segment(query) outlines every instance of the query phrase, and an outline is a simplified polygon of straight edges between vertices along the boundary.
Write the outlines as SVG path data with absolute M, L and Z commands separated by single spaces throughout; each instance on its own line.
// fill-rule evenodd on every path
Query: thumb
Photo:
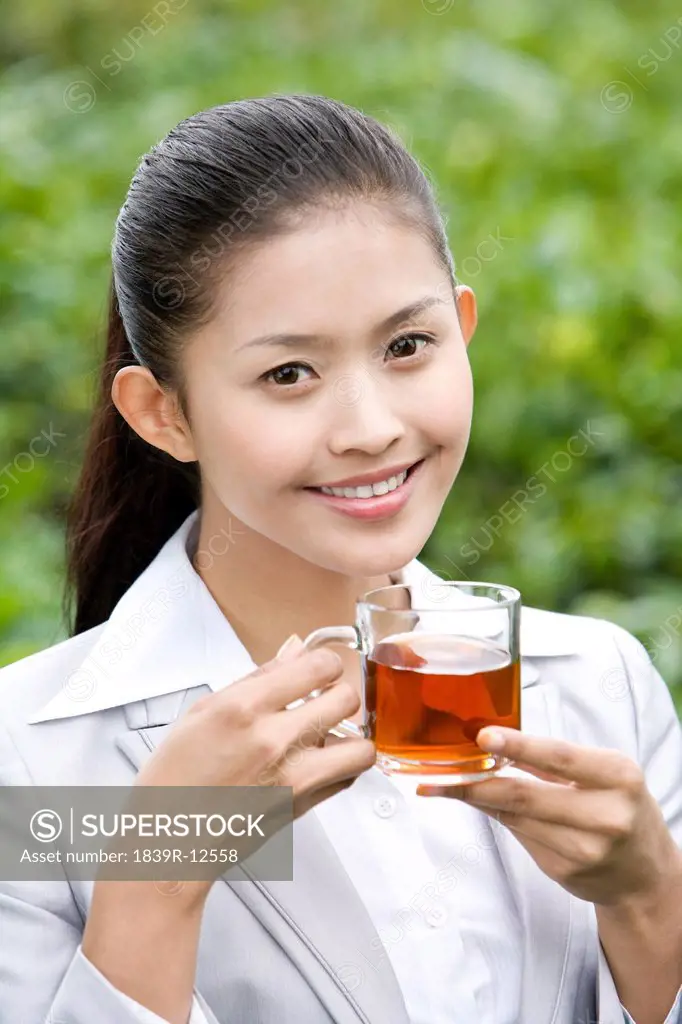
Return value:
M 286 661 L 296 657 L 304 648 L 303 642 L 298 634 L 294 633 L 289 636 L 279 649 L 274 657 L 263 663 L 248 675 L 251 677 L 258 675 Z
M 303 642 L 297 633 L 292 633 L 279 649 L 273 661 L 288 660 L 298 655 L 304 648 Z

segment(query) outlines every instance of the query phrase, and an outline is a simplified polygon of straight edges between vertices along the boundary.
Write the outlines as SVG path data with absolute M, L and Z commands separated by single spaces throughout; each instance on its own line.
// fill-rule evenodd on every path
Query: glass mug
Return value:
M 338 644 L 359 652 L 362 662 L 362 725 L 345 720 L 329 731 L 335 735 L 371 738 L 377 749 L 377 765 L 384 773 L 422 776 L 429 783 L 451 785 L 480 780 L 491 776 L 511 762 L 504 756 L 481 750 L 474 740 L 480 728 L 497 725 L 520 729 L 520 660 L 519 641 L 521 598 L 518 589 L 482 582 L 428 581 L 421 584 L 395 584 L 370 591 L 356 602 L 356 624 L 349 626 L 322 627 L 309 634 L 302 643 L 307 650 L 327 644 Z M 420 590 L 427 595 L 426 605 L 419 605 Z M 319 688 L 304 699 L 309 700 L 321 694 Z

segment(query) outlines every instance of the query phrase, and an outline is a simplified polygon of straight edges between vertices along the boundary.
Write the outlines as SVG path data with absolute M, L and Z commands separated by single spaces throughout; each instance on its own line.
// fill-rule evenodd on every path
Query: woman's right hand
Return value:
M 348 682 L 339 681 L 343 668 L 339 655 L 326 647 L 307 652 L 298 638 L 298 644 L 222 690 L 200 697 L 178 720 L 141 769 L 132 788 L 132 809 L 136 809 L 134 794 L 137 786 L 291 786 L 293 791 L 295 817 L 344 788 L 375 762 L 375 747 L 369 740 L 349 738 L 324 747 L 328 730 L 359 710 L 360 697 Z M 195 969 L 199 930 L 205 902 L 221 868 L 210 866 L 211 877 L 179 882 L 97 880 L 83 938 L 83 953 L 113 982 L 125 978 L 122 990 L 160 1013 L 178 1001 L 168 995 L 168 964 L 172 964 L 171 977 L 184 980 L 183 1005 L 189 1005 Z M 144 964 L 149 947 L 163 950 L 164 973 L 158 980 Z M 318 697 L 287 710 L 287 705 L 308 696 L 315 689 L 325 690 Z M 282 826 L 291 821 L 291 803 L 282 808 Z M 237 847 L 242 840 L 230 838 L 230 845 Z M 278 822 L 276 808 L 269 820 Z
M 361 698 L 349 682 L 339 680 L 344 668 L 340 656 L 329 648 L 306 651 L 299 639 L 279 656 L 221 690 L 201 697 L 185 712 L 138 773 L 135 786 L 244 786 L 257 785 L 292 786 L 295 818 L 350 784 L 357 776 L 375 764 L 376 750 L 371 740 L 348 738 L 324 747 L 327 731 L 359 710 Z M 320 695 L 289 710 L 287 705 L 310 694 L 314 689 L 325 689 Z

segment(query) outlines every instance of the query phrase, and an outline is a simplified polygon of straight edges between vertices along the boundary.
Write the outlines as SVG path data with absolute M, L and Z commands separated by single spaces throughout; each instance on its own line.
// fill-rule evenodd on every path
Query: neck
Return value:
M 312 563 L 251 529 L 223 508 L 211 511 L 204 508 L 192 563 L 254 662 L 259 665 L 273 657 L 280 646 L 294 632 L 302 638 L 321 626 L 353 624 L 356 616 L 356 602 L 365 592 L 394 583 L 389 575 L 366 577 L 347 576 Z

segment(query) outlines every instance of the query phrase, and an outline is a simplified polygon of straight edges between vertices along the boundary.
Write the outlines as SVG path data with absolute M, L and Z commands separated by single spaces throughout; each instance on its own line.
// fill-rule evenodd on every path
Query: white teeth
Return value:
M 327 487 L 318 488 L 324 493 L 340 497 L 353 498 L 368 498 L 385 494 L 395 489 L 403 483 L 407 476 L 407 470 L 399 474 L 373 484 L 356 487 L 333 488 Z

